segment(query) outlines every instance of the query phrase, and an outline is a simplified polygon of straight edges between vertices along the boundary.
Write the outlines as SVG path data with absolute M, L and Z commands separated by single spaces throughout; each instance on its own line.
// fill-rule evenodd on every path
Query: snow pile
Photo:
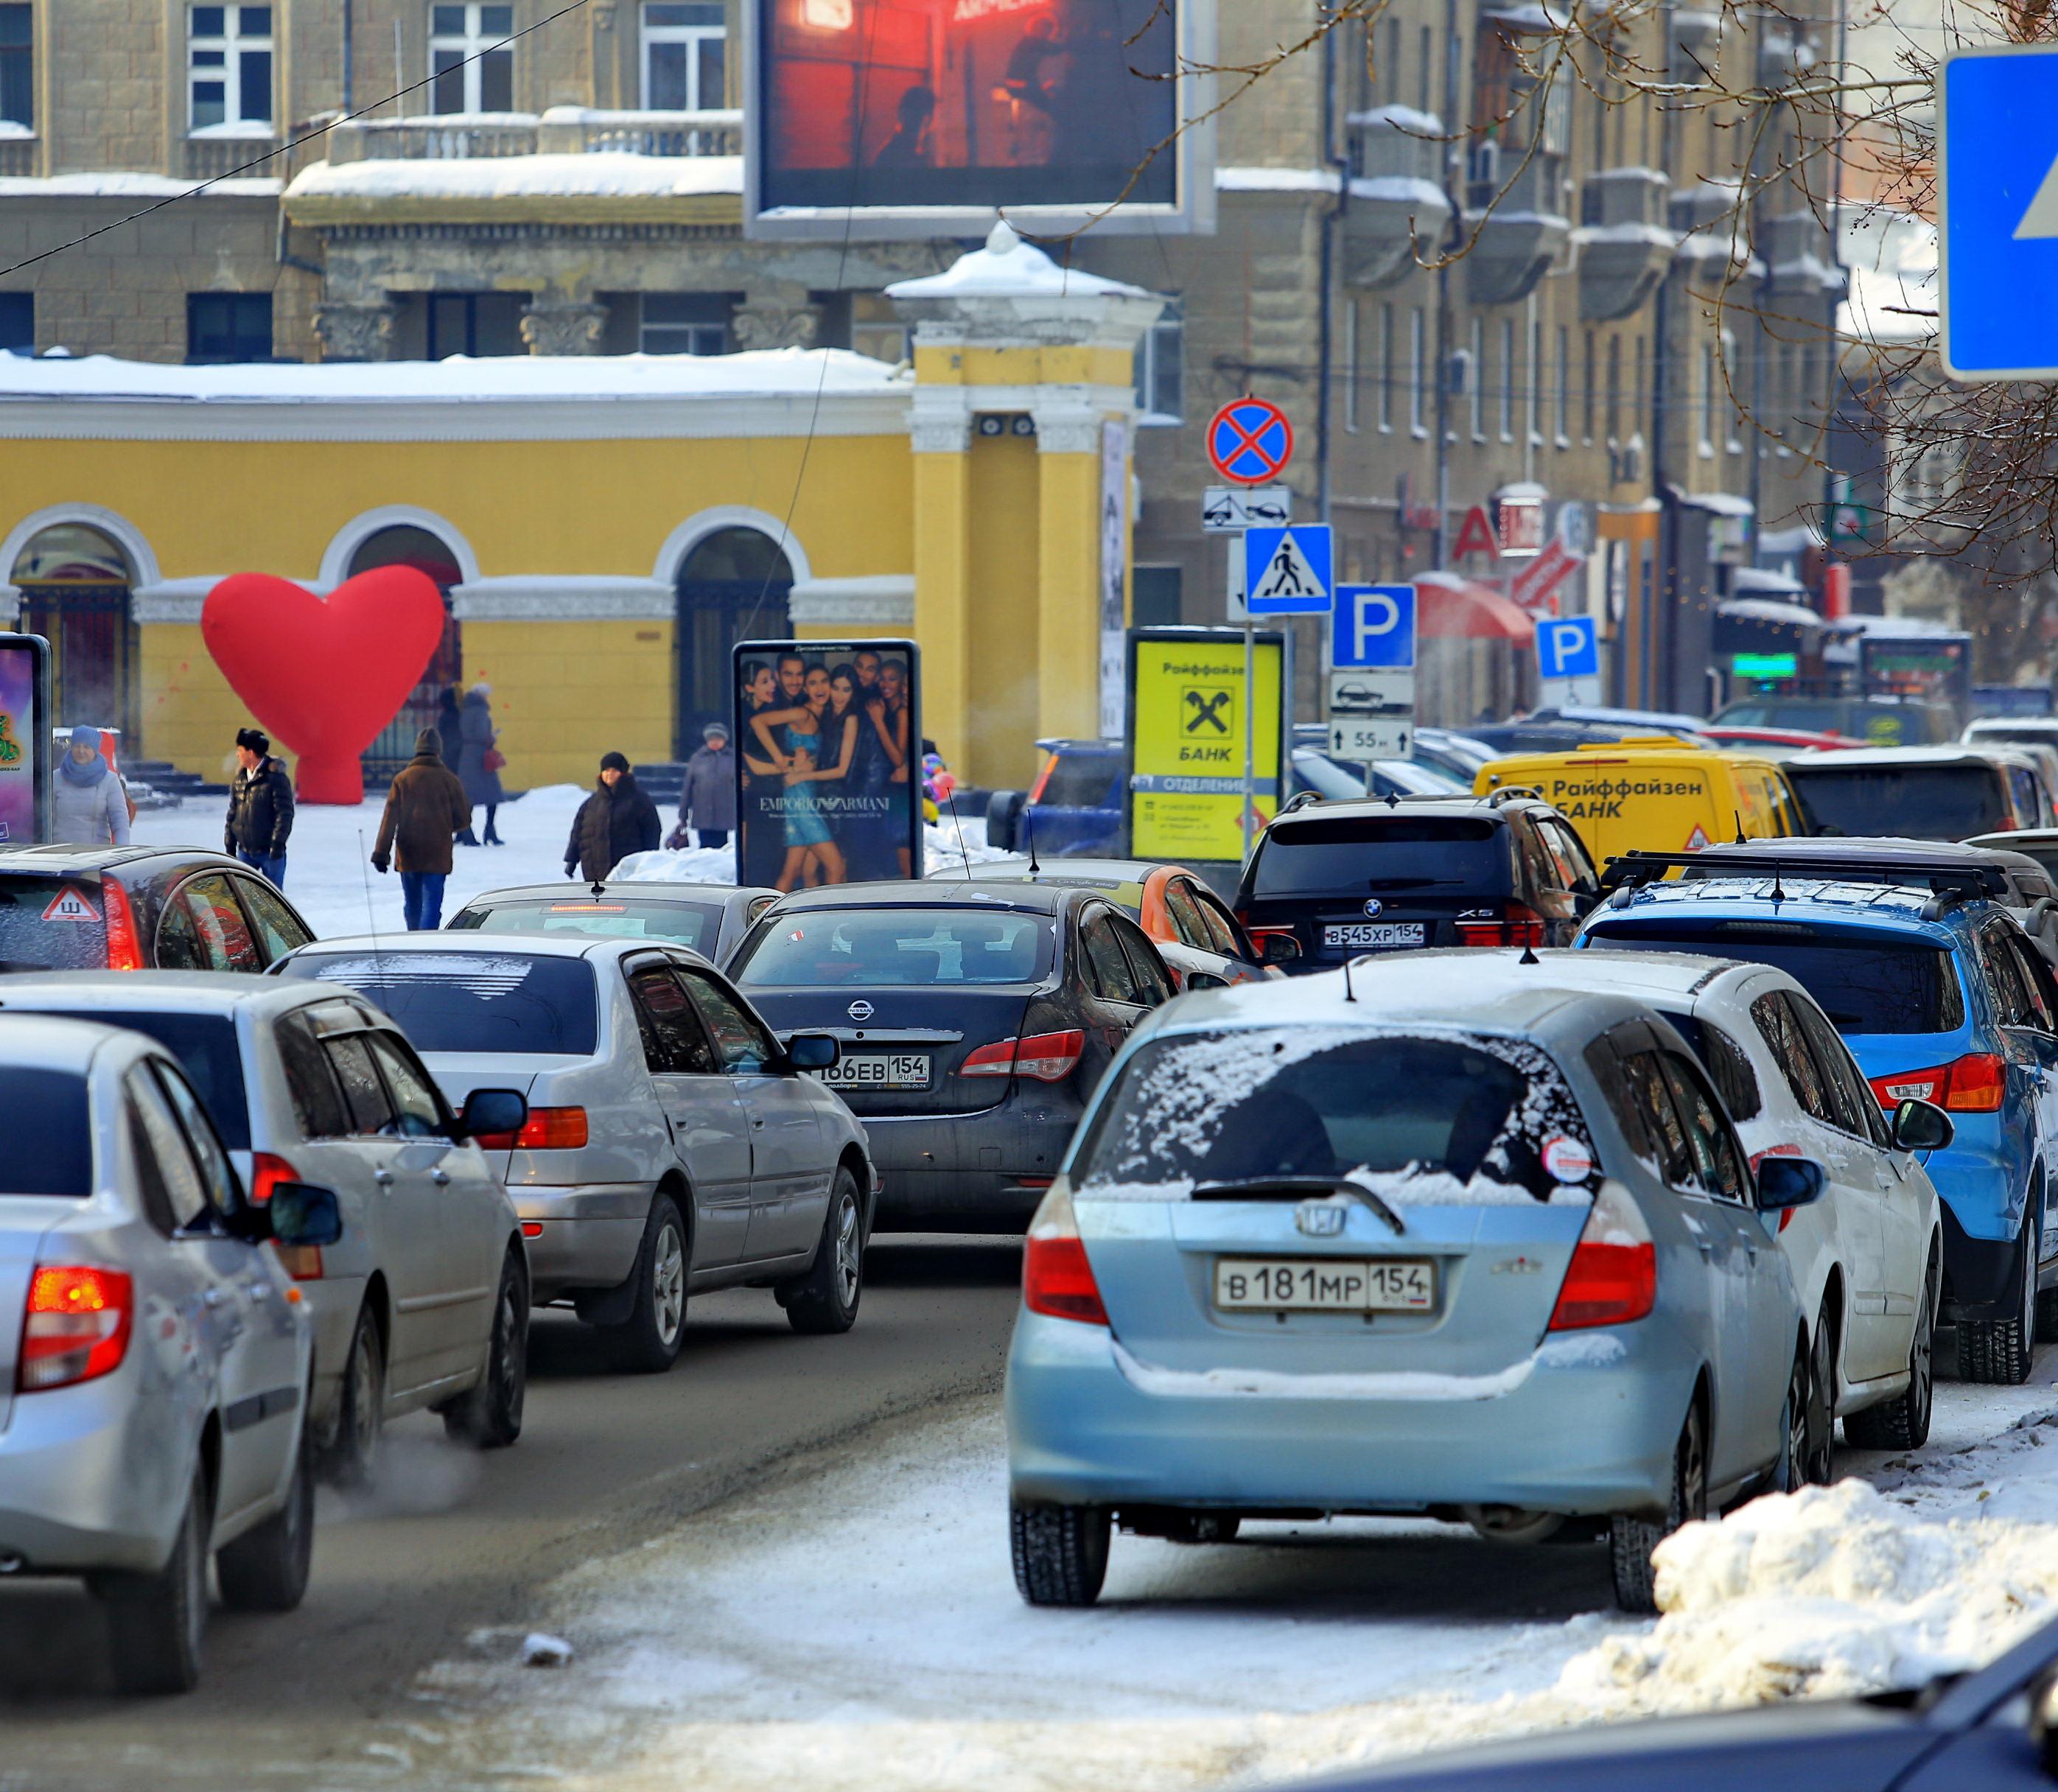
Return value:
M 728 885 L 736 883 L 735 849 L 732 847 L 715 848 L 664 848 L 632 854 L 620 861 L 609 879 L 610 883 L 682 882 Z

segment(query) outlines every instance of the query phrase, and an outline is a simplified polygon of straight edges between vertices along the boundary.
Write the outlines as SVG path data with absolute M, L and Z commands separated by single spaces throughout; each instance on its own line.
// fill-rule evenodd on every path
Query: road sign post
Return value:
M 1257 617 L 1328 614 L 1333 606 L 1333 535 L 1328 525 L 1249 529 L 1244 536 L 1246 660 L 1250 659 L 1250 633 Z M 1246 782 L 1254 801 L 1253 744 L 1248 733 L 1248 719 L 1254 705 L 1246 701 Z M 1252 801 L 1246 801 L 1246 851 L 1247 858 L 1252 829 Z
M 1333 614 L 1328 726 L 1330 752 L 1368 765 L 1381 757 L 1404 757 L 1411 749 L 1415 725 L 1416 590 L 1411 585 L 1345 586 L 1338 590 Z

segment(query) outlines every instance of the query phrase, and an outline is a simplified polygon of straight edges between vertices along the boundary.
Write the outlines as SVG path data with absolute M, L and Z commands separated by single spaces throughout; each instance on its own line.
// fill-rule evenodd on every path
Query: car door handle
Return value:
M 209 1287 L 205 1290 L 204 1297 L 205 1304 L 210 1307 L 220 1307 L 227 1297 L 223 1289 L 217 1287 Z
M 439 1166 L 431 1171 L 431 1179 L 436 1186 L 447 1186 L 451 1179 L 447 1172 Z
M 1703 1236 L 1696 1239 L 1697 1248 L 1704 1258 L 1711 1258 L 1713 1253 L 1713 1241 Z
M 752 1124 L 753 1130 L 763 1130 L 766 1124 L 765 1121 L 761 1118 L 753 1118 Z
M 1746 1238 L 1746 1249 L 1747 1258 L 1750 1262 L 1755 1264 L 1758 1256 L 1758 1246 L 1755 1241 Z
M 395 1179 L 391 1170 L 385 1169 L 379 1169 L 375 1172 L 375 1181 L 383 1188 L 390 1189 Z
M 261 1301 L 269 1297 L 271 1289 L 268 1284 L 256 1280 L 244 1285 L 247 1292 L 253 1300 Z

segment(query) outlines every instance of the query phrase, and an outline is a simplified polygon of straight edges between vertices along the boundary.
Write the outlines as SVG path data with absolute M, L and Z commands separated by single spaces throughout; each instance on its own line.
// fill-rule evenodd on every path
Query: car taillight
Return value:
M 1906 1099 L 1929 1101 L 1951 1112 L 1995 1112 L 2002 1107 L 2005 1092 L 2006 1060 L 1993 1054 L 1973 1053 L 1937 1067 L 1875 1076 L 1868 1079 L 1882 1108 L 1891 1109 Z
M 532 1108 L 518 1134 L 476 1134 L 476 1142 L 483 1149 L 579 1149 L 586 1146 L 590 1138 L 587 1111 L 582 1107 Z
M 1507 904 L 1503 920 L 1491 921 L 1457 921 L 1452 924 L 1460 945 L 1468 947 L 1496 946 L 1540 947 L 1545 944 L 1545 920 L 1534 910 L 1518 901 Z
M 1017 1075 L 1050 1083 L 1062 1081 L 1075 1070 L 1084 1051 L 1084 1031 L 1077 1029 L 1027 1035 L 1017 1039 L 999 1041 L 976 1049 L 964 1059 L 957 1074 L 970 1076 L 1006 1076 Z
M 252 1154 L 250 1198 L 253 1205 L 262 1205 L 268 1202 L 275 1188 L 280 1183 L 294 1182 L 302 1180 L 294 1166 L 288 1161 L 271 1153 L 256 1152 Z
M 49 1389 L 97 1378 L 117 1369 L 124 1359 L 133 1325 L 133 1279 L 125 1273 L 85 1266 L 38 1266 L 34 1272 L 28 1293 L 18 1367 L 17 1389 L 22 1393 Z
M 1656 1277 L 1655 1251 L 1649 1230 L 1633 1200 L 1616 1182 L 1603 1182 L 1577 1241 L 1549 1323 L 1550 1331 L 1562 1331 L 1634 1321 L 1648 1315 L 1655 1305 Z
M 124 886 L 113 877 L 102 877 L 101 891 L 109 969 L 124 971 L 141 971 L 145 968 L 131 902 Z
M 1068 1192 L 1047 1197 L 1033 1219 L 1026 1240 L 1023 1262 L 1023 1301 L 1027 1310 L 1046 1316 L 1106 1327 L 1109 1321 L 1077 1224 Z

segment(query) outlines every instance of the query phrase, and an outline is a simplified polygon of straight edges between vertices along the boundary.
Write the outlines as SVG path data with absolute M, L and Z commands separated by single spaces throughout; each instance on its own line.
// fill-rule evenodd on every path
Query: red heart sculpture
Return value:
M 296 753 L 299 800 L 306 804 L 356 805 L 364 796 L 360 755 L 392 720 L 424 674 L 443 637 L 446 609 L 434 580 L 411 566 L 391 566 L 361 573 L 320 598 L 292 581 L 259 573 L 231 575 L 215 585 L 204 602 L 201 623 L 204 643 L 229 683 L 268 733 Z

